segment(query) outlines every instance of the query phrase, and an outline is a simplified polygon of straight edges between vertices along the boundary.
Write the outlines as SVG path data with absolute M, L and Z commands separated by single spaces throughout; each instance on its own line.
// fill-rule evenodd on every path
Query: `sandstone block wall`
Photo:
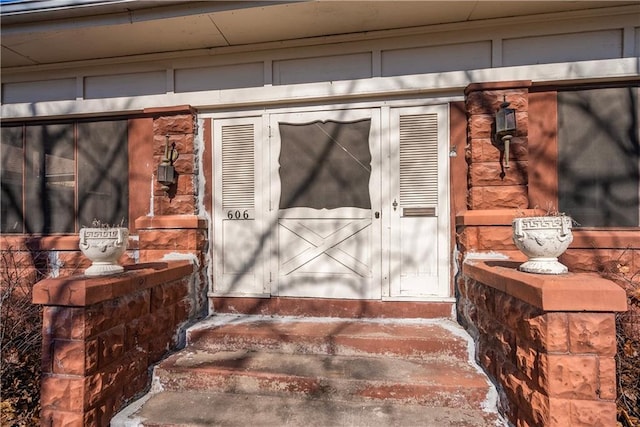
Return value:
M 206 221 L 194 215 L 164 215 L 166 216 L 144 217 L 138 218 L 135 222 L 138 231 L 139 261 L 144 262 L 159 260 L 168 255 L 175 254 L 191 255 L 196 259 L 199 265 L 203 266 L 206 260 L 206 251 L 208 242 Z
M 175 169 L 178 174 L 176 185 L 171 188 L 168 194 L 163 191 L 159 183 L 154 179 L 153 198 L 153 215 L 175 215 L 182 214 L 191 215 L 196 213 L 197 183 L 197 155 L 194 140 L 197 129 L 196 116 L 190 107 L 186 106 L 182 109 L 176 108 L 166 111 L 162 109 L 151 109 L 144 111 L 153 115 L 153 152 L 155 171 L 164 157 L 166 136 L 169 137 L 170 145 L 175 143 L 175 148 L 179 155 L 174 164 Z
M 616 376 L 614 355 L 616 350 L 615 312 L 627 309 L 624 290 L 601 277 L 611 277 L 619 283 L 637 283 L 640 269 L 640 249 L 637 231 L 613 229 L 574 229 L 574 241 L 560 260 L 572 272 L 565 278 L 559 278 L 564 295 L 559 297 L 556 282 L 513 276 L 517 262 L 512 267 L 490 276 L 494 282 L 488 283 L 486 271 L 475 278 L 466 273 L 456 277 L 459 319 L 472 334 L 477 346 L 479 361 L 498 385 L 504 412 L 516 426 L 572 426 L 615 425 Z M 525 257 L 513 244 L 511 221 L 517 216 L 557 209 L 557 105 L 555 91 L 530 91 L 533 82 L 515 81 L 473 84 L 466 88 L 465 108 L 467 120 L 466 149 L 466 210 L 455 210 L 457 262 L 467 272 L 469 255 L 524 261 Z M 516 109 L 517 133 L 512 140 L 509 170 L 500 164 L 500 152 L 493 142 L 495 113 L 504 98 Z M 606 291 L 617 292 L 617 303 L 605 307 L 592 305 L 597 301 L 607 301 Z M 545 293 L 555 295 L 553 309 L 542 305 Z M 578 276 L 585 281 L 572 283 L 575 289 L 565 288 Z M 584 272 L 598 272 L 595 277 Z M 586 288 L 593 292 L 586 297 Z
M 624 291 L 611 282 L 589 275 L 576 275 L 564 282 L 562 278 L 539 279 L 536 283 L 526 283 L 531 276 L 514 270 L 506 273 L 499 267 L 492 267 L 483 262 L 471 266 L 465 265 L 465 276 L 459 280 L 458 316 L 460 320 L 473 337 L 476 344 L 476 358 L 497 386 L 500 396 L 501 411 L 515 426 L 615 426 L 616 420 L 616 337 L 615 312 L 627 307 Z M 585 282 L 584 292 L 574 284 Z M 577 311 L 579 307 L 584 307 L 584 311 Z
M 468 192 L 467 205 L 468 209 L 527 208 L 529 204 L 527 187 L 528 181 L 528 151 L 527 147 L 528 125 L 528 87 L 531 82 L 514 82 L 488 86 L 479 84 L 471 85 L 465 90 L 467 119 L 467 146 L 465 154 L 468 165 Z M 510 144 L 509 168 L 505 168 L 501 160 L 501 153 L 497 146 L 493 144 L 495 114 L 504 100 L 511 104 L 510 108 L 516 109 L 517 132 Z
M 187 323 L 198 317 L 201 311 L 194 293 L 198 288 L 197 277 L 191 264 L 185 260 L 128 267 L 124 274 L 101 278 L 87 278 L 83 276 L 45 279 L 34 286 L 33 302 L 44 305 L 43 324 L 41 411 L 41 426 L 107 426 L 114 414 L 131 400 L 149 387 L 151 381 L 149 366 L 158 361 L 166 354 L 182 344 L 182 332 Z

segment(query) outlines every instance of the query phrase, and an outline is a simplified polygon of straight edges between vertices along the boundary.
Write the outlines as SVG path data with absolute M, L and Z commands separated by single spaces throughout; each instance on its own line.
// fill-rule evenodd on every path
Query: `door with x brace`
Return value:
M 275 225 L 270 262 L 272 277 L 271 293 L 284 296 L 330 298 L 376 299 L 381 297 L 381 214 L 380 203 L 381 175 L 379 110 L 364 109 L 278 114 L 270 116 L 270 223 Z

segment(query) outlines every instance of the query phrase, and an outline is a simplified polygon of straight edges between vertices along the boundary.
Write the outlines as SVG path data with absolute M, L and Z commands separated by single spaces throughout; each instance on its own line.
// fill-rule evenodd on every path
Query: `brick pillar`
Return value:
M 196 192 L 197 188 L 196 161 L 194 138 L 197 126 L 195 112 L 188 106 L 167 108 L 145 109 L 145 113 L 153 115 L 153 138 L 154 174 L 161 161 L 164 157 L 166 136 L 169 136 L 170 146 L 173 142 L 179 155 L 174 165 L 178 176 L 176 185 L 170 188 L 167 194 L 155 179 L 153 194 L 153 209 L 154 215 L 169 215 L 184 214 L 191 215 L 196 213 Z
M 555 276 L 538 275 L 521 272 L 515 269 L 517 262 L 468 260 L 463 267 L 464 280 L 460 281 L 460 293 L 458 311 L 461 323 L 468 329 L 476 344 L 476 357 L 499 389 L 501 411 L 514 425 L 525 427 L 542 426 L 559 427 L 616 426 L 616 337 L 615 314 L 627 309 L 626 293 L 614 283 L 592 274 L 578 273 Z
M 531 82 L 525 81 L 488 83 L 469 85 L 465 90 L 468 125 L 466 157 L 469 167 L 467 208 L 473 209 L 528 208 L 527 179 L 528 93 Z M 495 125 L 495 114 L 504 99 L 511 103 L 510 108 L 516 108 L 517 132 L 510 145 L 509 169 L 501 168 L 500 151 L 492 143 Z
M 185 324 L 196 319 L 198 315 L 195 308 L 193 265 L 185 260 L 125 267 L 125 272 L 117 275 L 91 278 L 84 276 L 75 276 L 67 278 L 49 278 L 37 283 L 33 290 L 33 303 L 43 305 L 42 381 L 41 388 L 41 426 L 108 426 L 113 415 L 130 401 L 146 390 L 150 384 L 149 366 L 157 362 L 169 351 L 180 345 Z
M 153 117 L 153 148 L 155 168 L 160 164 L 165 154 L 166 140 L 169 136 L 169 147 L 174 143 L 178 156 L 174 164 L 178 182 L 167 191 L 163 190 L 155 178 L 153 186 L 153 215 L 137 218 L 135 224 L 139 239 L 139 262 L 159 261 L 168 256 L 175 258 L 192 258 L 198 265 L 198 278 L 199 288 L 192 290 L 197 298 L 195 303 L 200 313 L 206 308 L 206 291 L 208 282 L 205 269 L 208 233 L 206 220 L 197 217 L 198 208 L 197 201 L 198 155 L 194 140 L 197 132 L 197 118 L 194 110 L 188 105 L 168 108 L 156 108 L 146 109 L 144 113 Z

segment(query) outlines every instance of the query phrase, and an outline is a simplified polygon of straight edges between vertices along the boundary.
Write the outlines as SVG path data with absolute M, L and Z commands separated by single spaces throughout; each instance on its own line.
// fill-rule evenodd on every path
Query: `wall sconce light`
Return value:
M 166 192 L 168 192 L 171 185 L 175 185 L 177 176 L 174 165 L 175 160 L 178 158 L 179 154 L 175 148 L 175 142 L 169 145 L 169 135 L 166 135 L 165 144 L 165 149 L 164 158 L 162 159 L 157 171 L 157 180 L 162 186 L 161 188 Z
M 516 110 L 512 108 L 508 108 L 510 103 L 506 102 L 506 98 L 503 98 L 503 102 L 496 113 L 495 118 L 495 136 L 494 143 L 503 154 L 504 164 L 505 169 L 509 169 L 509 144 L 516 131 Z

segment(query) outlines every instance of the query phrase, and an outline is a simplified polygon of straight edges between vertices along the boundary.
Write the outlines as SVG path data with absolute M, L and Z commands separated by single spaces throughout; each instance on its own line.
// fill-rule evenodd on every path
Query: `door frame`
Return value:
M 457 101 L 459 97 L 435 97 L 423 99 L 353 102 L 347 102 L 331 105 L 263 108 L 251 110 L 220 112 L 204 112 L 200 116 L 204 121 L 208 132 L 204 139 L 208 145 L 204 150 L 210 153 L 205 161 L 215 165 L 213 145 L 213 121 L 237 118 L 261 120 L 263 139 L 269 136 L 269 117 L 273 115 L 340 110 L 353 110 L 370 109 L 379 112 L 380 133 L 383 161 L 381 198 L 390 197 L 391 190 L 386 188 L 384 175 L 391 167 L 388 157 L 390 109 L 403 108 L 435 108 L 444 113 L 439 123 L 444 123 L 442 128 L 446 133 L 446 137 L 439 141 L 440 157 L 447 160 L 441 163 L 446 169 L 446 178 L 442 182 L 444 194 L 447 199 L 439 204 L 446 207 L 446 212 L 439 213 L 446 218 L 446 231 L 439 236 L 444 239 L 442 246 L 446 246 L 447 266 L 439 272 L 442 296 L 391 296 L 390 271 L 388 243 L 383 245 L 380 285 L 382 301 L 426 301 L 449 302 L 454 300 L 451 285 L 452 281 L 451 270 L 452 255 L 449 250 L 452 224 L 448 213 L 450 209 L 449 202 L 450 198 L 449 131 L 451 117 L 449 111 L 450 103 Z M 265 285 L 262 293 L 234 295 L 215 292 L 214 274 L 213 270 L 215 263 L 211 262 L 209 269 L 209 275 L 211 279 L 209 297 L 233 296 L 238 297 L 259 297 L 263 298 L 278 297 L 273 288 L 272 278 L 269 271 L 272 267 L 264 268 Z M 205 177 L 205 187 L 211 190 L 211 202 L 207 203 L 212 222 L 210 229 L 210 241 L 215 242 L 215 200 L 218 195 L 213 181 L 215 167 L 209 165 L 210 174 Z M 391 224 L 389 212 L 391 207 L 382 205 L 382 239 L 390 240 Z M 268 186 L 269 173 L 266 169 L 262 174 L 263 182 Z M 215 260 L 214 245 L 211 246 L 210 260 Z M 272 250 L 270 242 L 268 250 Z M 207 167 L 205 162 L 205 172 Z

